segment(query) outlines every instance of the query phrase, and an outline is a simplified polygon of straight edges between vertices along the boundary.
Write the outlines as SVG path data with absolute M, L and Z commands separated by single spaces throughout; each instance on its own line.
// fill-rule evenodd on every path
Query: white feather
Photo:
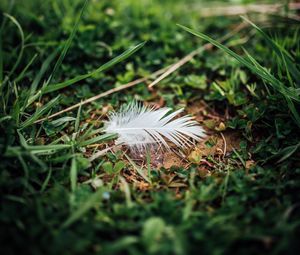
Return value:
M 118 138 L 115 144 L 123 144 L 140 149 L 152 144 L 159 144 L 169 149 L 168 140 L 179 147 L 187 147 L 193 144 L 190 138 L 198 141 L 205 136 L 204 130 L 196 121 L 192 120 L 193 118 L 187 115 L 176 119 L 173 118 L 184 110 L 182 109 L 178 110 L 172 113 L 168 114 L 171 109 L 167 108 L 156 109 L 143 106 L 137 103 L 133 103 L 121 108 L 119 112 L 114 112 L 109 115 L 109 120 L 105 126 L 105 133 L 114 133 L 118 135 Z

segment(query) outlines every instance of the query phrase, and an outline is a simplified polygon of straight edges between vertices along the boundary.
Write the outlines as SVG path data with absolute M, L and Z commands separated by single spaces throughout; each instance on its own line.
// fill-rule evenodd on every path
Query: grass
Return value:
M 200 252 L 204 254 L 299 254 L 298 237 L 300 233 L 300 215 L 299 198 L 300 182 L 299 81 L 300 65 L 299 22 L 295 20 L 297 13 L 289 10 L 287 5 L 276 15 L 250 13 L 246 17 L 226 16 L 213 16 L 202 19 L 198 10 L 205 6 L 206 2 L 175 0 L 77 1 L 32 0 L 16 3 L 7 0 L 0 3 L 1 16 L 0 47 L 0 190 L 1 194 L 0 229 L 1 248 L 5 254 L 14 254 L 21 250 L 25 254 L 191 254 Z M 123 147 L 96 157 L 98 152 L 113 145 L 114 135 L 103 134 L 103 125 L 108 112 L 133 99 L 177 109 L 182 107 L 206 128 L 208 136 L 204 141 L 187 151 L 157 153 L 150 151 L 141 156 Z M 214 46 L 201 51 L 189 62 L 151 88 L 146 87 L 153 81 L 151 73 L 174 63 L 203 45 L 205 41 Z M 141 77 L 150 77 L 146 82 L 114 93 L 51 119 L 46 117 L 96 95 L 121 86 Z M 242 21 L 246 26 L 237 33 L 233 33 Z M 231 33 L 231 37 L 220 44 L 219 39 Z M 234 1 L 239 4 L 252 3 L 256 1 Z M 216 3 L 210 3 L 213 12 Z

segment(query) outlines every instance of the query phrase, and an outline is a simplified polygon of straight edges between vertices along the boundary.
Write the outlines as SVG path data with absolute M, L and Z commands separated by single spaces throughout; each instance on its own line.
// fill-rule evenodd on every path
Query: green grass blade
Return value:
M 80 107 L 78 109 L 76 118 L 75 123 L 75 132 L 77 133 L 79 129 L 80 122 L 80 118 L 82 105 L 80 105 Z
M 300 71 L 297 69 L 293 59 L 292 58 L 285 50 L 267 35 L 264 31 L 251 21 L 245 17 L 243 16 L 240 17 L 244 20 L 257 30 L 262 36 L 273 50 L 286 67 L 287 74 L 291 73 L 292 74 L 294 79 L 297 80 L 298 84 L 300 81 Z
M 44 75 L 47 70 L 48 70 L 49 66 L 54 59 L 57 55 L 58 51 L 58 49 L 57 49 L 51 53 L 43 63 L 40 70 L 39 71 L 35 77 L 31 85 L 30 90 L 28 97 L 29 97 L 27 101 L 26 99 L 26 105 L 24 105 L 23 110 L 34 102 L 40 95 L 40 93 L 35 94 L 36 91 L 40 82 Z
M 297 143 L 299 144 L 289 146 L 281 150 L 279 154 L 283 156 L 276 162 L 278 163 L 282 162 L 294 154 L 298 149 L 299 147 L 300 149 L 300 143 Z
M 246 66 L 248 68 L 255 74 L 259 76 L 263 79 L 267 81 L 269 85 L 279 92 L 285 96 L 287 96 L 295 100 L 296 101 L 300 102 L 300 98 L 298 94 L 293 90 L 284 86 L 283 84 L 272 75 L 264 68 L 256 62 L 254 64 L 248 61 L 220 43 L 206 35 L 181 25 L 179 25 L 181 28 L 188 32 L 209 42 L 218 48 L 222 50 L 228 54 L 233 57 L 242 64 Z M 254 58 L 251 58 L 251 59 L 253 63 Z M 249 59 L 249 54 L 248 57 Z
M 46 89 L 51 81 L 51 80 L 62 63 L 65 56 L 69 48 L 70 47 L 75 35 L 78 28 L 79 22 L 80 21 L 89 0 L 85 0 L 84 4 L 72 30 L 71 34 L 66 42 L 60 55 L 48 80 L 47 81 L 44 85 L 43 89 Z M 57 55 L 59 48 L 57 48 L 53 53 L 49 55 L 45 62 L 44 62 L 40 71 L 37 75 L 32 84 L 30 89 L 30 93 L 29 95 L 30 97 L 27 104 L 26 104 L 25 108 L 27 107 L 38 98 L 41 94 L 40 92 L 34 95 L 41 80 L 44 74 L 48 68 L 51 63 Z
M 79 219 L 92 208 L 96 205 L 100 205 L 99 204 L 102 200 L 102 196 L 104 192 L 104 188 L 100 188 L 96 193 L 92 194 L 86 202 L 70 215 L 70 217 L 63 223 L 62 228 L 67 228 Z
M 78 16 L 74 26 L 70 35 L 66 42 L 62 51 L 56 63 L 52 72 L 51 77 L 49 80 L 50 83 L 53 76 L 54 76 L 57 70 L 61 65 L 69 48 L 70 48 L 72 42 L 78 29 L 78 26 L 84 12 L 86 8 L 87 4 L 89 0 L 85 0 L 85 1 L 82 8 L 81 9 L 79 16 Z
M 7 76 L 10 77 L 14 72 L 18 66 L 23 56 L 24 49 L 24 45 L 25 39 L 23 30 L 21 26 L 17 20 L 12 16 L 6 13 L 4 13 L 4 17 L 5 16 L 12 21 L 12 22 L 17 28 L 19 32 L 21 39 L 21 46 L 20 51 L 14 65 L 11 70 Z
M 1 85 L 3 80 L 3 43 L 2 34 L 2 30 L 0 30 L 0 87 L 1 89 Z
M 300 117 L 298 112 L 294 104 L 290 98 L 286 97 L 285 98 L 287 102 L 287 104 L 293 116 L 294 120 L 299 127 L 300 127 Z
M 32 151 L 51 150 L 59 151 L 60 150 L 67 149 L 71 147 L 71 145 L 67 144 L 56 144 L 54 145 L 28 145 L 27 148 Z
M 50 85 L 42 89 L 42 94 L 44 94 L 56 91 L 71 85 L 79 81 L 83 80 L 96 74 L 105 71 L 113 66 L 118 63 L 126 59 L 137 51 L 142 47 L 144 46 L 145 42 L 143 42 L 127 50 L 120 55 L 101 66 L 97 69 L 89 73 L 77 76 L 71 79 L 61 83 Z
M 33 56 L 28 63 L 17 77 L 17 78 L 13 81 L 17 83 L 18 82 L 23 79 L 26 72 L 33 63 L 37 57 L 38 55 L 39 54 L 34 54 Z
M 126 154 L 125 155 L 125 156 L 130 163 L 140 176 L 146 181 L 150 184 L 152 183 L 150 177 L 149 175 L 149 177 L 144 174 L 146 173 L 144 173 L 142 168 L 136 165 L 134 161 Z
M 58 104 L 60 97 L 60 95 L 59 95 L 53 99 L 47 103 L 47 104 L 40 108 L 36 110 L 36 112 L 25 121 L 21 124 L 20 128 L 22 129 L 31 125 L 38 119 L 43 115 L 51 110 L 54 106 Z
M 47 187 L 49 182 L 52 175 L 52 169 L 51 167 L 48 171 L 48 175 L 47 175 L 45 180 L 42 185 L 40 191 L 41 193 L 45 191 Z
M 300 101 L 299 94 L 293 87 L 287 87 L 285 86 L 277 79 L 265 68 L 258 63 L 245 49 L 244 51 L 248 58 L 253 64 L 263 75 L 264 72 L 264 77 L 260 75 L 260 77 L 267 81 L 271 86 L 279 92 L 285 97 L 291 98 L 294 100 L 299 102 Z
M 87 138 L 102 132 L 105 130 L 102 128 L 98 128 L 100 129 L 93 130 L 94 126 L 93 125 L 89 125 L 91 126 L 81 134 L 79 138 L 80 138 L 81 142 L 82 141 Z
M 97 136 L 93 138 L 87 140 L 80 143 L 79 142 L 79 146 L 83 146 L 82 147 L 92 144 L 102 142 L 115 138 L 117 136 L 114 134 L 106 134 L 98 136 Z
M 43 155 L 52 154 L 58 151 L 70 148 L 71 146 L 70 144 L 66 144 L 42 145 L 28 145 L 28 144 L 25 139 L 21 132 L 19 130 L 17 131 L 19 138 L 21 147 L 33 154 L 45 154 Z M 19 151 L 17 148 L 19 147 L 10 147 L 11 151 Z
M 71 188 L 72 192 L 74 192 L 76 188 L 77 182 L 77 164 L 76 157 L 74 156 L 71 161 L 70 178 Z

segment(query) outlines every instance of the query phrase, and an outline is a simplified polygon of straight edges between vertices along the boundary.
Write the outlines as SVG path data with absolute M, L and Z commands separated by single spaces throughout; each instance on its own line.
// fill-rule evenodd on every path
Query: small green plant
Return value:
M 300 128 L 300 116 L 295 104 L 299 105 L 300 101 L 299 79 L 300 75 L 300 70 L 294 59 L 291 54 L 290 54 L 273 40 L 268 37 L 260 28 L 250 21 L 245 18 L 243 19 L 251 24 L 263 37 L 267 42 L 270 47 L 276 55 L 278 60 L 278 69 L 287 74 L 288 82 L 289 86 L 286 85 L 285 78 L 281 76 L 282 79 L 275 77 L 269 70 L 258 63 L 253 56 L 251 56 L 245 49 L 246 58 L 242 57 L 231 50 L 208 36 L 204 34 L 180 25 L 179 26 L 185 30 L 203 39 L 208 41 L 234 58 L 240 63 L 245 66 L 250 70 L 256 75 L 261 78 L 276 92 L 283 96 L 292 115 L 294 120 Z M 271 91 L 267 90 L 269 96 L 273 95 Z M 218 90 L 221 92 L 221 89 Z

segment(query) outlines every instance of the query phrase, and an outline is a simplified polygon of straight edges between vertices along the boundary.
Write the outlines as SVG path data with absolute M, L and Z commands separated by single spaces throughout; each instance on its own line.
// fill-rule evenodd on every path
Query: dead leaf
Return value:
M 202 152 L 197 148 L 191 152 L 188 157 L 188 160 L 193 163 L 197 163 L 195 164 L 199 163 L 202 157 Z
M 247 160 L 245 166 L 247 170 L 251 168 L 251 167 L 255 165 L 255 161 L 251 160 Z
M 202 179 L 203 178 L 207 177 L 211 175 L 210 171 L 206 168 L 204 167 L 202 167 L 198 169 L 199 173 L 199 175 Z
M 215 128 L 216 131 L 224 131 L 226 128 L 225 124 L 222 122 L 220 122 L 218 126 L 218 127 Z

